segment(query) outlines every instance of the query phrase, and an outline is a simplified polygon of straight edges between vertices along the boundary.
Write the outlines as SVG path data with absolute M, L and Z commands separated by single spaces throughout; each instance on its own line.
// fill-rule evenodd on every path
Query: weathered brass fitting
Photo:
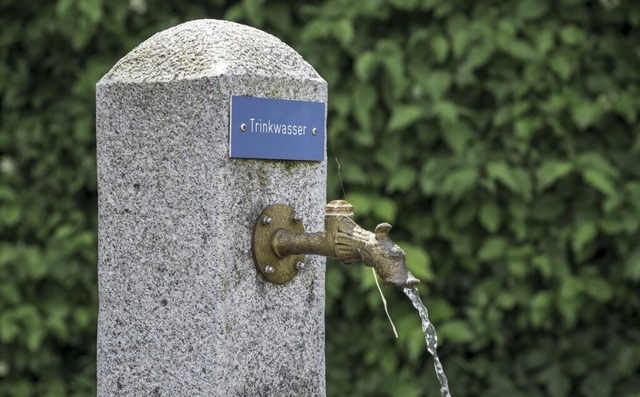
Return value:
M 347 265 L 361 261 L 367 266 L 373 267 L 386 285 L 394 285 L 400 287 L 414 286 L 420 282 L 408 270 L 405 263 L 406 256 L 403 250 L 387 237 L 392 225 L 385 223 L 379 224 L 373 233 L 362 228 L 353 220 L 353 206 L 345 200 L 333 200 L 325 206 L 325 226 L 323 231 L 312 233 L 305 233 L 301 217 L 289 205 L 277 204 L 265 208 L 260 215 L 254 229 L 253 240 L 253 253 L 256 266 L 259 272 L 269 281 L 280 284 L 290 281 L 304 265 L 304 254 L 319 255 L 336 259 Z

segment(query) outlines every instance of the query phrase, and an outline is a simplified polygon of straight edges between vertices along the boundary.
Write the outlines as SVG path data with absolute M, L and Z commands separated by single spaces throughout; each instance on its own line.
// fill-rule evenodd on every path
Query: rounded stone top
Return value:
M 307 63 L 298 53 L 275 36 L 254 28 L 233 22 L 210 19 L 204 19 L 187 22 L 157 33 L 139 45 L 116 63 L 110 71 L 97 84 L 128 82 L 163 82 L 201 78 L 225 75 L 244 75 L 296 79 L 322 79 L 312 66 Z

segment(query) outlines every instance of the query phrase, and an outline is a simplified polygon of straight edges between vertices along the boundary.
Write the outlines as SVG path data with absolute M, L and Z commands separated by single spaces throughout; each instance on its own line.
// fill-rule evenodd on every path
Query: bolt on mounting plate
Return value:
M 263 210 L 258 217 L 253 231 L 252 248 L 255 266 L 259 273 L 266 279 L 271 282 L 278 284 L 283 284 L 291 280 L 297 275 L 299 266 L 295 266 L 297 262 L 304 262 L 304 255 L 292 255 L 285 258 L 281 258 L 277 256 L 272 247 L 272 238 L 275 232 L 282 229 L 294 233 L 304 233 L 304 227 L 300 217 L 296 216 L 294 209 L 288 205 L 280 204 L 276 204 L 268 207 Z

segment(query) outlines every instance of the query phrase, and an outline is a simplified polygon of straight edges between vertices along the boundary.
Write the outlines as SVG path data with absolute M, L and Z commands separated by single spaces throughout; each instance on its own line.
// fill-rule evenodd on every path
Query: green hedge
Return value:
M 395 225 L 392 237 L 406 249 L 411 270 L 424 281 L 420 289 L 441 338 L 440 352 L 454 396 L 640 396 L 640 124 L 640 3 L 627 0 L 534 0 L 500 1 L 436 0 L 215 1 L 87 0 L 27 1 L 3 0 L 0 11 L 0 396 L 82 396 L 95 395 L 96 255 L 96 199 L 94 121 L 94 84 L 119 58 L 155 32 L 187 20 L 209 17 L 236 20 L 275 34 L 301 53 L 329 83 L 330 199 L 346 196 L 356 207 L 358 220 L 369 228 L 384 220 Z M 368 268 L 329 263 L 327 277 L 327 372 L 329 396 L 434 396 L 438 393 L 431 359 L 425 350 L 417 315 L 399 290 L 385 289 L 400 338 L 394 339 Z

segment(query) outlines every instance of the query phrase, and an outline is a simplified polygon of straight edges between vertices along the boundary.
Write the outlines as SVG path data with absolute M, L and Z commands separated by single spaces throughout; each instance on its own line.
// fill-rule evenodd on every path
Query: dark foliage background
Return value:
M 411 270 L 423 280 L 421 291 L 441 338 L 440 352 L 455 396 L 640 396 L 640 92 L 640 3 L 630 0 L 361 0 L 288 1 L 66 0 L 0 1 L 0 396 L 95 396 L 96 256 L 96 199 L 94 123 L 94 84 L 122 56 L 153 33 L 193 18 L 224 18 L 252 25 L 278 36 L 302 54 L 329 83 L 330 199 L 343 197 L 333 156 L 338 157 L 347 197 L 356 207 L 358 219 L 368 228 L 383 220 L 396 225 L 392 235 L 407 251 Z M 400 290 L 385 290 L 400 336 L 394 339 L 368 268 L 329 264 L 327 276 L 327 371 L 329 396 L 437 396 L 431 358 L 426 353 L 417 316 Z

